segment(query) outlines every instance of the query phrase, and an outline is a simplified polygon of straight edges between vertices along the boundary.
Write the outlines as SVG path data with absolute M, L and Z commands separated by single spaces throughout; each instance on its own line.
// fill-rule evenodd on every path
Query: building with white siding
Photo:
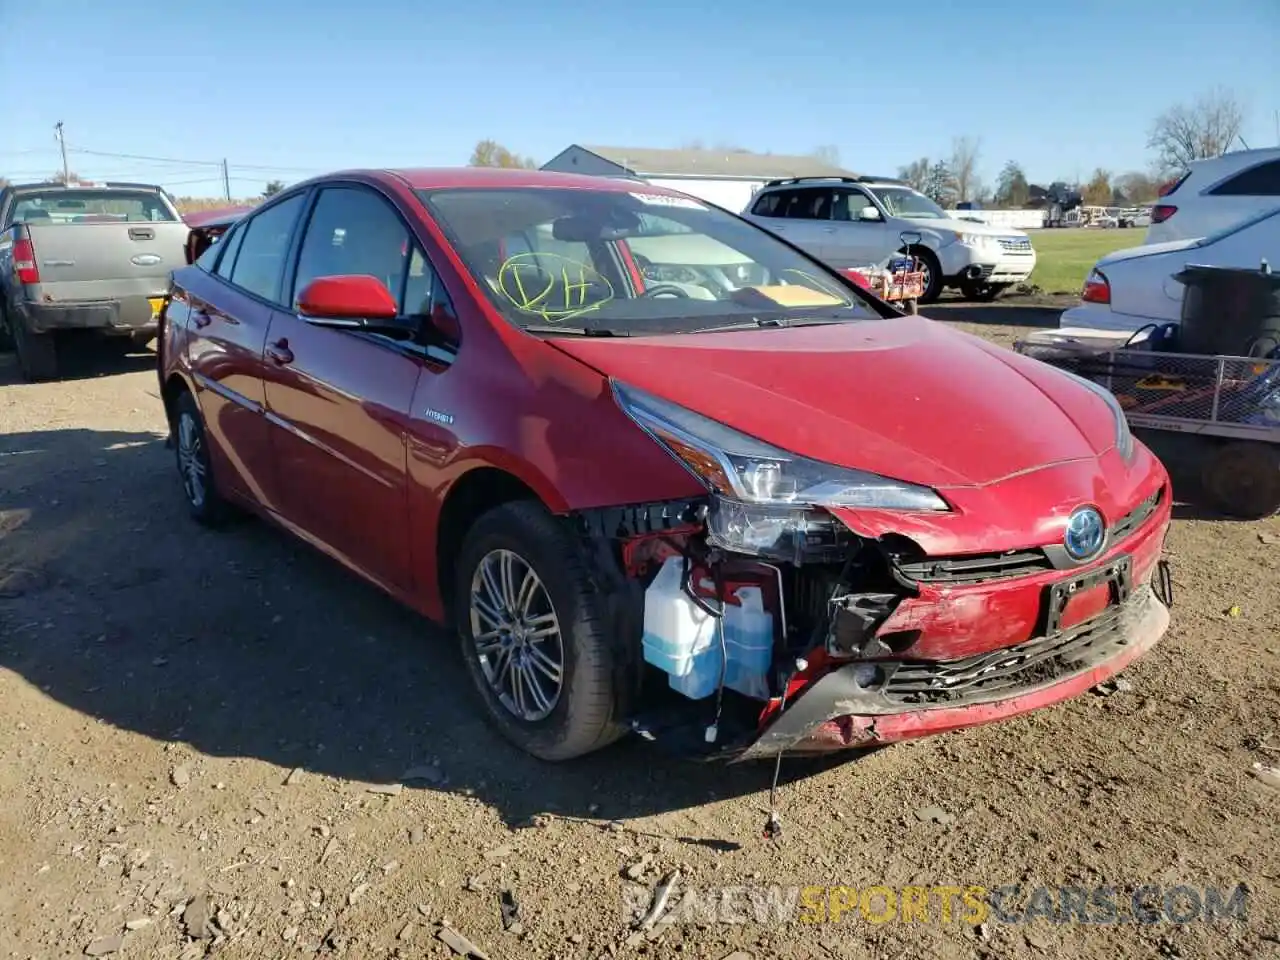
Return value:
M 665 149 L 595 146 L 573 144 L 545 163 L 541 169 L 550 171 L 584 173 L 592 175 L 637 177 L 657 185 L 681 191 L 737 213 L 744 209 L 755 192 L 769 180 L 806 176 L 822 177 L 855 175 L 848 171 L 811 156 L 792 156 L 734 151 L 695 149 Z

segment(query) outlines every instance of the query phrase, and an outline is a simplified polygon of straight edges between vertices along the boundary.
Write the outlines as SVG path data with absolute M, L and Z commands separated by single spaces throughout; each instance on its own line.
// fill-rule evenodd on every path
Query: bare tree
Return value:
M 1165 172 L 1181 171 L 1191 161 L 1220 156 L 1229 150 L 1243 126 L 1243 108 L 1237 97 L 1226 88 L 1215 88 L 1191 104 L 1176 104 L 1155 119 L 1149 132 L 1148 147 L 1156 152 L 1159 164 Z
M 47 177 L 45 182 L 63 184 L 70 184 L 81 183 L 82 179 L 78 174 L 73 171 L 69 171 L 65 174 L 60 170 Z
M 977 165 L 980 152 L 980 139 L 965 136 L 956 138 L 953 142 L 952 157 L 948 165 L 956 200 L 960 202 L 972 200 L 981 188 L 977 172 Z
M 840 167 L 840 154 L 837 146 L 830 144 L 826 144 L 816 147 L 812 152 L 812 156 L 816 159 L 832 167 Z
M 1113 182 L 1114 186 L 1125 198 L 1126 202 L 1140 204 L 1151 202 L 1157 198 L 1159 186 L 1155 179 L 1143 172 L 1137 171 L 1133 171 L 1117 176 Z
M 932 164 L 928 157 L 923 157 L 898 169 L 898 178 L 904 181 L 917 191 L 924 192 L 929 183 L 929 177 Z
M 470 158 L 469 165 L 474 166 L 533 169 L 537 166 L 536 162 L 531 158 L 518 155 L 492 139 L 486 139 L 477 143 Z
M 265 186 L 262 196 L 268 198 L 280 192 L 284 189 L 284 182 L 278 179 L 269 181 Z

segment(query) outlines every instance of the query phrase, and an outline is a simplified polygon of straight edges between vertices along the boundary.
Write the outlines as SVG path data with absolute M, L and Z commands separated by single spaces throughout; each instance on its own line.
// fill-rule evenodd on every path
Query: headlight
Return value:
M 976 249 L 984 249 L 992 245 L 994 238 L 985 235 L 975 234 L 966 234 L 962 233 L 956 235 L 956 240 L 963 245 Z
M 865 472 L 819 462 L 785 451 L 661 398 L 615 381 L 613 387 L 618 404 L 640 427 L 648 432 L 713 493 L 712 508 L 708 521 L 710 540 L 728 549 L 773 556 L 797 562 L 808 545 L 825 546 L 833 532 L 833 519 L 820 508 L 837 506 L 904 511 L 947 511 L 949 507 L 934 490 Z
M 1054 368 L 1068 377 L 1091 391 L 1106 402 L 1112 412 L 1115 422 L 1115 446 L 1125 461 L 1131 461 L 1134 453 L 1134 440 L 1124 411 L 1116 397 L 1104 387 L 1097 383 L 1072 372 L 1059 368 Z

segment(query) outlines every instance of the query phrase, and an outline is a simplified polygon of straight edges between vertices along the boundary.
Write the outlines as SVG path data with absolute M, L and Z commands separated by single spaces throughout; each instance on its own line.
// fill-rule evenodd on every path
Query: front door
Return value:
M 357 570 L 387 588 L 410 589 L 412 569 L 408 528 L 407 436 L 412 400 L 426 361 L 419 350 L 378 335 L 314 325 L 300 318 L 293 309 L 275 311 L 266 340 L 264 371 L 267 412 L 285 517 L 307 535 Z M 385 283 L 405 312 L 406 298 L 413 298 L 428 269 L 402 217 L 386 197 L 368 186 L 346 185 L 320 189 L 302 237 L 289 300 L 296 306 L 298 294 L 316 277 L 335 275 L 372 275 Z
M 842 187 L 836 190 L 833 207 L 833 234 L 828 251 L 828 260 L 834 265 L 842 267 L 876 264 L 887 258 L 896 250 L 900 243 L 867 194 L 858 188 Z M 862 220 L 862 211 L 868 207 L 873 208 L 880 220 Z

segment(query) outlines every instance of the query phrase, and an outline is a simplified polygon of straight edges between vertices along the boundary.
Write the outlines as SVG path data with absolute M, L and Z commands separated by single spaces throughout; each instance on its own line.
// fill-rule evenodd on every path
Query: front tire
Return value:
M 604 615 L 603 599 L 592 583 L 585 558 L 576 542 L 540 503 L 526 500 L 503 504 L 482 515 L 467 534 L 457 564 L 455 610 L 462 655 L 491 723 L 503 736 L 529 754 L 546 761 L 564 761 L 598 750 L 626 733 L 620 720 L 624 707 L 625 652 L 619 648 Z
M 944 280 L 940 264 L 933 251 L 925 247 L 912 247 L 907 252 L 919 259 L 922 269 L 925 273 L 925 282 L 923 294 L 919 299 L 920 304 L 931 304 L 937 301 L 944 288 Z
M 209 454 L 209 443 L 202 416 L 195 398 L 189 391 L 183 390 L 174 402 L 174 431 L 176 462 L 188 511 L 197 522 L 210 527 L 218 526 L 227 519 L 231 511 L 228 503 L 222 498 L 216 484 Z
M 966 299 L 982 302 L 991 302 L 995 300 L 1008 288 L 1009 284 L 993 283 L 982 281 L 962 281 L 960 285 L 961 291 Z

